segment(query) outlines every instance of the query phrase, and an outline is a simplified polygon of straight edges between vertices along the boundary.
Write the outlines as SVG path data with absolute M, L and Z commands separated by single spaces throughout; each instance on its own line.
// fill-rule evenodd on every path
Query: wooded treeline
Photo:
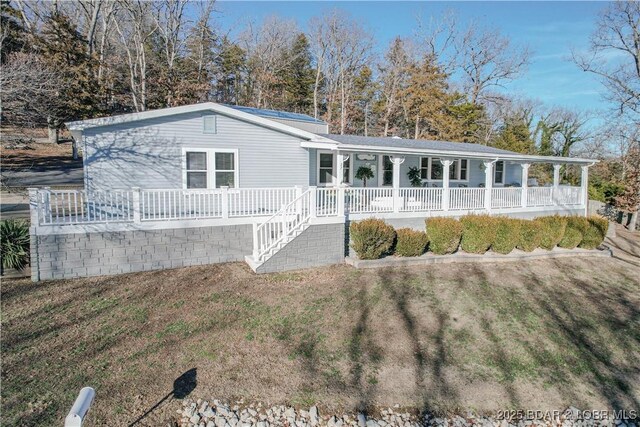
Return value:
M 640 118 L 640 7 L 638 2 L 617 2 L 605 7 L 592 36 L 590 53 L 572 58 L 578 67 L 601 78 L 604 92 L 612 107 L 601 130 L 586 125 L 588 114 L 510 96 L 503 89 L 503 85 L 526 73 L 531 54 L 527 46 L 519 46 L 488 24 L 477 21 L 462 25 L 451 12 L 416 24 L 413 38 L 396 38 L 382 52 L 367 25 L 337 8 L 308 21 L 305 32 L 297 22 L 272 15 L 259 23 L 249 23 L 230 36 L 215 25 L 215 2 L 189 2 L 185 0 L 79 0 L 74 2 L 1 0 L 2 122 L 50 128 L 53 140 L 64 121 L 208 101 L 298 112 L 327 120 L 333 133 L 341 133 L 449 140 L 485 144 L 524 153 L 568 156 L 583 153 L 617 157 L 605 180 L 624 189 L 624 180 L 633 167 L 633 150 L 637 150 Z M 613 63 L 600 59 L 613 49 L 622 59 Z

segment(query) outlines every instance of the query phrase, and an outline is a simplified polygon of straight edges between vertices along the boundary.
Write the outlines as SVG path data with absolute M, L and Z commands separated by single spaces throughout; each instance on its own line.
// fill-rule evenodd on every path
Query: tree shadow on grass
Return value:
M 565 377 L 564 382 L 571 373 L 576 374 L 575 364 L 578 363 L 582 371 L 579 379 L 589 384 L 591 389 L 596 392 L 615 410 L 640 408 L 640 403 L 634 395 L 635 384 L 633 378 L 640 378 L 640 365 L 633 349 L 637 349 L 640 343 L 639 333 L 634 332 L 633 325 L 640 326 L 640 309 L 617 287 L 610 290 L 594 288 L 594 284 L 583 281 L 571 274 L 566 263 L 555 261 L 556 269 L 561 272 L 574 283 L 570 290 L 557 283 L 551 287 L 529 269 L 527 288 L 529 294 L 544 317 L 548 326 L 559 333 L 560 339 L 577 358 L 566 357 Z M 601 327 L 614 336 L 614 341 L 604 340 L 600 333 Z M 624 361 L 615 359 L 614 351 L 624 355 Z M 623 334 L 619 333 L 621 327 L 629 331 Z M 582 306 L 576 306 L 577 300 L 582 300 Z M 576 293 L 575 289 L 579 290 L 580 294 Z
M 413 357 L 415 377 L 415 386 L 422 400 L 422 413 L 431 413 L 438 400 L 445 400 L 449 402 L 455 402 L 458 398 L 458 393 L 449 383 L 444 372 L 444 368 L 448 363 L 447 356 L 446 329 L 448 325 L 449 315 L 443 307 L 436 295 L 431 303 L 436 325 L 436 332 L 429 337 L 433 347 L 430 352 L 421 341 L 426 332 L 421 331 L 420 323 L 417 316 L 411 310 L 411 301 L 416 295 L 410 281 L 416 278 L 403 270 L 384 269 L 379 272 L 383 287 L 395 307 L 403 326 L 405 333 L 409 340 Z

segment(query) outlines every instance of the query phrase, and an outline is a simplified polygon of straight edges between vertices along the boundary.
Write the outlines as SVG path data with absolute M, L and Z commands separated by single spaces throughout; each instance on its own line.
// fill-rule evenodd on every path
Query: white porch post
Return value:
M 521 197 L 521 204 L 522 208 L 526 208 L 528 200 L 528 173 L 530 165 L 529 163 L 524 163 L 520 165 L 522 169 L 521 182 L 521 190 L 522 188 Z
M 450 165 L 452 164 L 452 160 L 447 159 L 443 160 L 441 159 L 440 161 L 443 166 L 443 186 L 442 203 L 442 207 L 443 211 L 448 211 L 450 203 L 450 190 L 449 186 L 450 182 L 449 176 L 450 170 Z
M 309 187 L 310 197 L 310 217 L 312 218 L 316 218 L 317 216 L 317 187 L 315 186 L 311 186 Z M 337 213 L 340 214 L 340 212 Z
M 339 152 L 338 151 L 336 158 L 337 165 L 336 166 L 336 185 L 339 186 L 343 184 L 344 176 L 344 167 L 345 155 Z
M 581 195 L 582 193 L 581 201 L 584 208 L 584 213 L 586 217 L 588 214 L 588 170 L 589 166 L 585 164 L 582 168 L 581 179 Z
M 483 162 L 485 169 L 485 201 L 484 199 L 485 210 L 491 211 L 491 205 L 493 178 L 493 169 L 494 161 L 485 161 Z
M 393 178 L 392 182 L 393 192 L 393 212 L 399 212 L 402 204 L 402 201 L 400 197 L 400 190 L 399 192 L 400 184 L 400 165 L 405 161 L 404 157 L 399 157 L 393 156 L 391 159 L 393 166 Z
M 133 187 L 132 190 L 133 219 L 134 223 L 140 223 L 141 219 L 141 207 L 140 203 L 141 197 L 141 191 L 140 187 Z
M 554 168 L 553 175 L 553 199 L 554 205 L 558 205 L 559 194 L 560 177 L 560 173 L 561 165 L 559 164 L 553 164 L 553 170 Z

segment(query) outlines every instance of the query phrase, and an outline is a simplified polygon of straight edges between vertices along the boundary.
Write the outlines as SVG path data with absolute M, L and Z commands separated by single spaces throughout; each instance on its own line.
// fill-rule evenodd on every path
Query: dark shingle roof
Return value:
M 265 109 L 261 109 L 252 107 L 223 104 L 228 107 L 247 113 L 267 118 L 278 118 L 282 119 L 300 121 L 312 123 L 325 124 L 322 120 L 316 119 L 308 115 L 297 113 Z
M 389 137 L 370 137 L 351 135 L 323 134 L 322 136 L 344 144 L 370 146 L 385 148 L 392 147 L 414 149 L 452 151 L 489 154 L 519 154 L 514 152 L 495 148 L 479 144 L 431 140 L 425 140 L 405 139 Z

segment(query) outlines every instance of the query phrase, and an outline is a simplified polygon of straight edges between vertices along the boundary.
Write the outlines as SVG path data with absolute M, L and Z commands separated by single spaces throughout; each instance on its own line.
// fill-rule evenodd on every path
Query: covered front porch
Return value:
M 593 164 L 592 160 L 525 155 L 493 149 L 482 152 L 483 147 L 477 152 L 454 152 L 443 150 L 409 150 L 389 147 L 379 148 L 340 145 L 333 150 L 311 150 L 310 187 L 317 187 L 320 214 L 325 209 L 330 213 L 329 201 L 344 199 L 344 212 L 356 219 L 373 214 L 384 217 L 426 215 L 460 215 L 480 212 L 502 214 L 521 212 L 561 212 L 586 214 L 588 169 Z M 580 186 L 570 185 L 561 180 L 561 169 L 569 165 L 579 165 L 581 173 Z M 552 179 L 545 183 L 528 175 L 532 166 L 547 164 L 553 170 Z

